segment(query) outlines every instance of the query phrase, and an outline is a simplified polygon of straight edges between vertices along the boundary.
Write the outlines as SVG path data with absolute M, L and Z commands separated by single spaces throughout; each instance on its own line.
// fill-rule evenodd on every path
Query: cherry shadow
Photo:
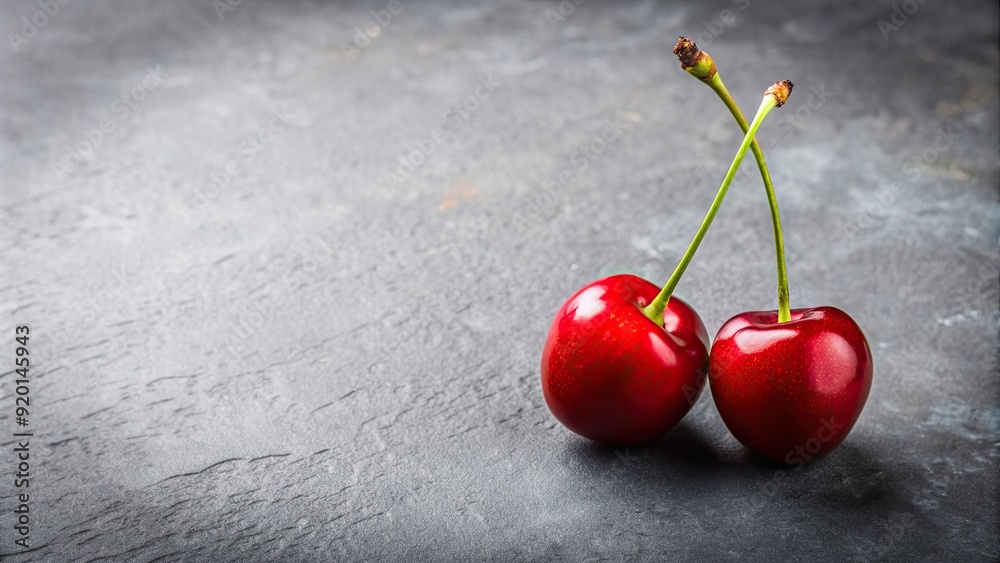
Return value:
M 640 480 L 661 481 L 665 476 L 691 478 L 702 478 L 726 471 L 730 467 L 719 455 L 710 440 L 691 423 L 683 421 L 668 433 L 655 441 L 640 446 L 619 446 L 604 444 L 577 437 L 567 447 L 567 455 L 573 465 L 583 473 L 608 474 L 609 469 L 614 473 L 623 471 Z
M 812 498 L 820 504 L 845 508 L 852 506 L 863 507 L 873 504 L 909 505 L 898 495 L 902 485 L 907 479 L 907 472 L 887 463 L 878 451 L 848 443 L 843 444 L 829 455 L 803 464 L 791 465 L 767 459 L 741 447 L 734 449 L 728 436 L 723 438 L 699 427 L 698 422 L 683 420 L 678 426 L 659 439 L 640 446 L 616 446 L 599 443 L 577 437 L 566 447 L 567 460 L 582 476 L 610 479 L 622 473 L 639 486 L 646 484 L 662 486 L 665 480 L 682 480 L 686 482 L 732 484 L 737 481 L 758 489 L 772 491 L 783 496 Z
M 654 457 L 664 462 L 681 462 L 694 463 L 700 465 L 712 465 L 722 461 L 709 440 L 691 424 L 683 422 L 660 439 L 645 446 Z
M 845 442 L 827 456 L 799 465 L 779 463 L 733 445 L 733 439 L 716 427 L 696 421 L 684 421 L 664 437 L 643 446 L 615 447 L 577 438 L 566 444 L 565 457 L 576 476 L 569 488 L 590 501 L 597 518 L 620 519 L 622 506 L 658 514 L 665 524 L 692 514 L 712 524 L 716 541 L 746 536 L 748 522 L 776 522 L 783 526 L 804 525 L 796 534 L 817 542 L 826 542 L 808 530 L 831 528 L 856 542 L 842 551 L 845 556 L 852 554 L 876 559 L 885 554 L 896 553 L 905 542 L 920 540 L 914 530 L 932 528 L 936 525 L 917 504 L 912 490 L 924 478 L 919 465 L 870 441 Z M 906 534 L 906 540 L 898 540 L 899 534 Z M 732 549 L 744 547 L 737 541 Z

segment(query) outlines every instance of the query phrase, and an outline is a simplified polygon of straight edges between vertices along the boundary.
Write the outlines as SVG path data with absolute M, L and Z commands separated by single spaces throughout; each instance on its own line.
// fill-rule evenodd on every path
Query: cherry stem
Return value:
M 651 303 L 642 309 L 644 314 L 657 324 L 663 326 L 664 313 L 670 298 L 675 288 L 693 257 L 716 215 L 724 199 L 742 161 L 753 140 L 757 130 L 768 113 L 776 107 L 784 103 L 784 96 L 780 99 L 772 91 L 777 84 L 768 89 L 735 157 L 705 217 L 694 238 L 672 274 L 663 288 Z
M 751 149 L 757 163 L 767 195 L 773 225 L 775 250 L 777 267 L 778 291 L 778 323 L 791 320 L 790 309 L 790 300 L 786 267 L 784 245 L 779 210 L 768 168 L 759 144 L 754 137 L 751 145 Z M 724 103 L 738 123 L 742 131 L 746 134 L 749 126 L 741 110 L 723 83 L 720 73 L 716 72 L 709 80 L 703 80 L 720 98 Z

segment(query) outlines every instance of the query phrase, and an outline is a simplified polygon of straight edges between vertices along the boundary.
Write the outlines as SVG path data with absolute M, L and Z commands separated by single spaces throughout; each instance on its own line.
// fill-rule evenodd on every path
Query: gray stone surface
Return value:
M 220 18 L 208 2 L 83 2 L 66 5 L 18 49 L 1 48 L 0 245 L 3 363 L 12 366 L 14 326 L 31 326 L 31 552 L 13 546 L 13 375 L 3 367 L 0 551 L 12 561 L 603 560 L 997 560 L 998 460 L 998 12 L 994 3 L 929 0 L 884 38 L 877 21 L 894 17 L 891 2 L 588 2 L 550 25 L 557 2 L 409 2 L 348 62 L 342 48 L 387 3 L 245 2 Z M 704 213 L 741 136 L 712 92 L 680 71 L 669 49 L 681 33 L 702 40 L 749 114 L 770 82 L 788 77 L 797 85 L 791 100 L 761 128 L 786 224 L 793 306 L 835 305 L 851 313 L 868 334 L 876 361 L 869 405 L 845 445 L 824 460 L 788 474 L 751 456 L 729 435 L 707 395 L 672 433 L 650 447 L 617 450 L 589 443 L 556 424 L 541 397 L 537 363 L 551 315 L 576 288 L 602 275 L 625 271 L 664 282 Z M 769 220 L 760 181 L 747 167 L 679 289 L 713 333 L 730 315 L 775 306 Z M 400 183 L 386 181 L 405 155 L 440 127 L 448 136 Z M 19 33 L 38 5 L 4 2 L 3 31 Z M 476 92 L 483 76 L 496 83 L 464 118 L 445 112 Z M 623 130 L 600 154 L 584 152 L 609 120 Z M 231 161 L 240 169 L 221 189 L 208 182 Z M 564 169 L 569 181 L 545 192 Z

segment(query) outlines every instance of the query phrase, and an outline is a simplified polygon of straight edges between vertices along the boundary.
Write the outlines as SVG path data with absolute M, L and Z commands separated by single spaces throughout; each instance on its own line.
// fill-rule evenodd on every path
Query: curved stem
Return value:
M 773 227 L 777 268 L 778 288 L 778 323 L 785 322 L 791 319 L 790 312 L 789 293 L 785 258 L 784 245 L 778 206 L 772 183 L 764 157 L 758 142 L 755 138 L 750 146 L 758 166 L 765 188 L 769 205 Z M 703 80 L 719 96 L 738 123 L 742 131 L 746 133 L 749 126 L 742 112 L 722 81 L 720 73 L 716 72 L 709 80 Z
M 643 309 L 644 314 L 659 325 L 663 326 L 663 316 L 671 295 L 693 257 L 716 215 L 725 197 L 739 167 L 754 138 L 755 133 L 766 116 L 778 103 L 774 96 L 766 94 L 721 185 L 715 198 L 695 236 L 667 283 L 652 302 Z

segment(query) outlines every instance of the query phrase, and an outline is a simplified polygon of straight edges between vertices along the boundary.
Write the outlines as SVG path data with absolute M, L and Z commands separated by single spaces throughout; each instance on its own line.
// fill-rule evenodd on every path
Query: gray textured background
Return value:
M 332 560 L 984 560 L 997 559 L 998 412 L 998 9 L 996 3 L 928 0 L 886 39 L 876 23 L 894 15 L 891 2 L 815 2 L 806 8 L 766 1 L 585 3 L 563 21 L 548 22 L 557 2 L 408 2 L 350 62 L 340 47 L 386 3 L 247 2 L 220 18 L 211 3 L 76 2 L 64 7 L 18 51 L 0 48 L 3 363 L 12 366 L 14 325 L 32 326 L 32 550 L 13 561 Z M 787 475 L 751 456 L 728 434 L 707 395 L 667 437 L 651 447 L 615 450 L 587 442 L 558 426 L 543 403 L 538 377 L 539 354 L 553 312 L 579 285 L 622 270 L 663 283 L 695 230 L 741 137 L 712 92 L 680 71 L 670 49 L 680 33 L 694 37 L 714 56 L 737 100 L 752 114 L 766 85 L 785 77 L 797 83 L 793 97 L 761 128 L 786 224 L 793 306 L 835 305 L 851 313 L 867 333 L 875 358 L 875 379 L 867 408 L 847 442 L 829 458 Z M 758 176 L 741 175 L 678 292 L 700 312 L 711 334 L 733 313 L 775 307 L 769 219 Z M 0 553 L 13 553 L 12 375 L 2 377 Z M 385 180 L 418 141 L 444 125 L 449 137 L 402 183 Z M 282 108 L 293 117 L 252 160 L 242 144 Z M 444 114 L 490 74 L 499 85 L 460 123 Z M 158 64 L 163 77 L 125 117 L 112 105 Z M 56 165 L 105 118 L 115 125 L 71 171 Z M 37 4 L 3 2 L 3 32 L 18 32 Z M 600 154 L 580 157 L 609 119 L 623 123 L 622 134 Z M 201 201 L 197 193 L 231 159 L 242 166 L 230 184 Z M 573 177 L 549 194 L 541 188 L 566 168 Z M 730 24 L 711 22 L 731 9 Z

